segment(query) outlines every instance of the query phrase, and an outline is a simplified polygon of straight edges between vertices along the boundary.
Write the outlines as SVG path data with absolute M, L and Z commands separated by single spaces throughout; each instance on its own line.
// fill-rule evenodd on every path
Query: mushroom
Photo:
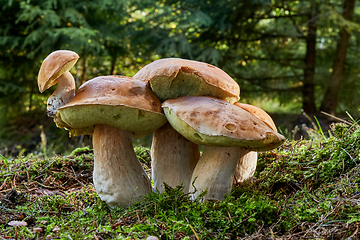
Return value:
M 165 114 L 172 127 L 186 138 L 194 143 L 205 145 L 203 152 L 193 172 L 189 191 L 195 191 L 192 195 L 194 199 L 202 192 L 207 190 L 204 199 L 222 200 L 226 194 L 230 193 L 232 185 L 232 181 L 238 160 L 249 150 L 262 151 L 270 150 L 279 146 L 285 141 L 284 137 L 271 129 L 267 124 L 247 111 L 239 107 L 222 100 L 210 97 L 198 96 L 189 96 L 165 101 L 162 105 Z
M 248 151 L 243 154 L 243 156 L 239 159 L 235 172 L 234 179 L 233 183 L 240 183 L 250 179 L 254 174 L 256 169 L 258 155 L 256 151 Z M 271 117 L 262 109 L 258 107 L 248 104 L 236 102 L 235 105 L 238 106 L 254 115 L 260 119 L 266 124 L 273 130 L 277 133 L 277 129 L 275 124 Z
M 263 121 L 272 129 L 277 132 L 277 128 L 273 120 L 267 112 L 260 108 L 253 105 L 237 102 L 236 101 L 235 105 L 238 106 L 254 115 Z
M 27 223 L 24 221 L 11 221 L 7 224 L 13 227 L 16 227 L 15 238 L 16 239 L 18 239 L 18 228 L 23 226 L 27 226 Z
M 55 233 L 55 236 L 58 236 L 58 234 L 60 231 L 61 230 L 59 226 L 55 225 L 52 231 Z
M 218 67 L 202 62 L 177 58 L 163 58 L 155 61 L 147 65 L 137 72 L 132 78 L 151 83 L 150 84 L 151 88 L 161 102 L 169 99 L 192 95 L 212 96 L 233 103 L 239 100 L 240 89 L 238 84 L 225 72 Z
M 150 181 L 135 153 L 132 144 L 132 137 L 139 137 L 144 136 L 156 130 L 167 122 L 166 118 L 161 109 L 161 103 L 144 82 L 121 76 L 101 76 L 88 81 L 81 85 L 72 101 L 58 109 L 55 120 L 57 126 L 69 130 L 71 136 L 93 134 L 94 162 L 93 179 L 96 191 L 102 200 L 112 207 L 119 206 L 127 206 L 131 204 L 152 191 Z
M 138 79 L 150 84 L 152 90 L 160 101 L 191 95 L 212 96 L 233 103 L 239 100 L 240 89 L 238 84 L 226 73 L 222 70 L 216 67 L 206 63 L 196 61 L 177 58 L 165 58 L 153 62 L 147 65 L 137 72 L 132 78 Z M 160 192 L 164 190 L 164 182 L 170 186 L 175 187 L 180 185 L 184 186 L 184 192 L 187 192 L 193 170 L 200 156 L 199 146 L 186 139 L 185 139 L 168 124 L 154 132 L 151 149 L 152 165 L 152 177 L 154 181 L 154 188 Z
M 41 93 L 57 83 L 57 87 L 53 94 L 48 98 L 47 102 L 47 106 L 48 116 L 55 117 L 58 108 L 66 104 L 71 101 L 75 94 L 75 82 L 73 77 L 69 71 L 75 64 L 79 58 L 78 54 L 72 51 L 66 50 L 58 50 L 49 54 L 44 60 L 40 68 L 38 75 L 38 86 Z
M 145 239 L 148 240 L 159 240 L 159 238 L 155 236 L 149 236 Z
M 193 170 L 200 156 L 199 146 L 188 140 L 176 131 L 173 128 L 168 122 L 166 124 L 154 132 L 151 149 L 152 167 L 152 179 L 154 183 L 154 188 L 160 192 L 161 192 L 165 189 L 164 182 L 169 186 L 174 187 L 182 185 L 184 193 L 189 191 L 189 185 Z
M 240 183 L 247 181 L 252 178 L 255 173 L 256 168 L 257 164 L 258 155 L 257 151 L 252 151 L 244 149 L 238 161 L 234 175 L 233 184 Z
M 42 232 L 42 228 L 40 227 L 35 227 L 34 229 L 33 227 L 33 232 L 36 233 L 36 239 L 39 240 L 39 233 Z

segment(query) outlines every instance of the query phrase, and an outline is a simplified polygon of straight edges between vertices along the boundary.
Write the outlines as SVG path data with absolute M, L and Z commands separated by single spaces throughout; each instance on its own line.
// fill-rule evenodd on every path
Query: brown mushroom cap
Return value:
M 247 111 L 234 105 L 222 100 L 210 97 L 198 96 L 189 96 L 176 99 L 171 99 L 164 102 L 162 106 L 169 123 L 180 133 L 186 138 L 195 143 L 199 144 L 214 146 L 235 146 L 250 150 L 266 151 L 275 148 L 284 142 L 284 137 L 273 130 L 260 119 Z
M 55 80 L 65 72 L 71 69 L 75 64 L 79 58 L 78 54 L 72 51 L 66 50 L 58 50 L 49 54 L 44 60 L 39 71 L 38 76 L 38 86 L 41 93 L 52 86 L 58 82 Z
M 234 104 L 236 105 L 247 111 L 251 113 L 262 120 L 263 121 L 271 128 L 275 131 L 277 132 L 277 129 L 275 124 L 273 120 L 269 115 L 267 112 L 260 108 L 249 104 L 241 103 L 238 102 Z
M 161 104 L 152 91 L 147 87 L 146 83 L 128 77 L 118 76 L 101 76 L 88 81 L 80 87 L 72 101 L 59 109 L 55 121 L 59 127 L 65 127 L 70 131 L 72 136 L 87 134 L 92 134 L 94 125 L 99 124 L 104 124 L 115 127 L 119 129 L 133 132 L 135 137 L 147 135 L 163 125 L 167 122 L 166 118 L 161 109 Z
M 219 68 L 206 63 L 190 60 L 175 58 L 165 58 L 153 62 L 147 65 L 137 72 L 132 78 L 151 83 L 150 84 L 152 89 L 161 102 L 168 99 L 191 95 L 212 96 L 233 103 L 239 100 L 240 89 L 238 84 L 225 72 Z
M 42 232 L 43 229 L 40 227 L 35 227 L 34 229 L 33 227 L 33 232 L 37 233 Z

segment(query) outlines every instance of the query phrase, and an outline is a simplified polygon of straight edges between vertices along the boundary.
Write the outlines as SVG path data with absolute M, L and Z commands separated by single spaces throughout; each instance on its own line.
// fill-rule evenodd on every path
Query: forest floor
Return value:
M 100 200 L 92 183 L 93 153 L 90 148 L 79 148 L 65 156 L 46 157 L 34 154 L 29 154 L 14 158 L 6 158 L 0 155 L 0 239 L 43 239 L 47 236 L 52 239 L 145 239 L 150 236 L 155 236 L 160 239 L 360 239 L 360 213 L 360 164 L 360 128 L 357 121 L 346 124 L 334 124 L 328 135 L 320 129 L 307 129 L 311 139 L 305 140 L 301 139 L 288 141 L 276 150 L 259 154 L 258 166 L 254 178 L 250 181 L 233 186 L 231 194 L 223 201 L 211 201 L 191 200 L 188 193 L 184 193 L 180 187 L 174 189 L 169 188 L 163 193 L 153 193 L 128 208 L 110 208 Z M 148 173 L 151 171 L 149 149 L 141 147 L 135 147 L 136 153 Z M 26 222 L 26 226 L 16 228 L 9 225 L 12 220 Z M 34 232 L 37 227 L 40 232 Z

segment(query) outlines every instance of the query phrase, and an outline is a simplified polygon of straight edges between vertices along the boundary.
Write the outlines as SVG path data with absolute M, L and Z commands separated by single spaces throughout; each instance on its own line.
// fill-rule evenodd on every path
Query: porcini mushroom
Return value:
M 234 178 L 234 183 L 240 183 L 250 179 L 254 174 L 256 169 L 257 163 L 258 153 L 255 151 L 247 151 L 247 154 L 245 151 L 244 153 L 239 160 L 235 171 Z M 266 124 L 273 130 L 277 133 L 277 129 L 275 124 L 271 117 L 262 109 L 258 107 L 248 104 L 238 102 L 234 104 L 249 112 L 260 119 Z
M 161 110 L 159 101 L 149 88 L 147 88 L 145 83 L 125 77 L 106 76 L 94 78 L 81 86 L 73 100 L 68 104 L 58 109 L 57 120 L 63 126 L 68 129 L 72 135 L 76 135 L 93 132 L 94 162 L 94 174 L 93 178 L 95 187 L 100 197 L 111 206 L 126 206 L 130 204 L 151 192 L 151 186 L 150 181 L 137 158 L 132 146 L 132 136 L 143 136 L 152 132 L 166 123 L 166 119 Z
M 38 74 L 38 86 L 41 93 L 57 83 L 58 85 L 56 89 L 52 95 L 48 98 L 47 103 L 48 116 L 55 117 L 58 108 L 66 104 L 71 101 L 75 94 L 75 82 L 73 77 L 69 71 L 75 64 L 79 58 L 78 54 L 72 51 L 66 50 L 58 50 L 49 54 L 43 61 Z
M 164 182 L 171 187 L 182 186 L 185 193 L 189 191 L 189 185 L 193 170 L 200 156 L 199 146 L 188 140 L 175 130 L 173 128 L 168 122 L 166 124 L 154 132 L 151 149 L 152 167 L 152 179 L 154 183 L 154 188 L 160 192 L 161 192 L 165 189 Z
M 161 103 L 144 82 L 121 76 L 101 76 L 88 81 L 81 85 L 72 101 L 58 109 L 55 120 L 58 126 L 68 129 L 71 136 L 86 134 L 93 134 L 94 162 L 93 179 L 96 191 L 102 200 L 112 207 L 119 206 L 127 206 L 151 192 L 152 188 L 148 177 L 136 156 L 132 144 L 132 136 L 139 137 L 149 134 L 168 122 L 161 109 Z
M 152 90 L 161 101 L 190 95 L 211 96 L 233 103 L 239 100 L 240 89 L 238 84 L 226 73 L 222 70 L 209 64 L 197 61 L 177 58 L 165 58 L 153 62 L 145 66 L 132 77 L 149 83 Z M 178 133 L 168 124 L 154 132 L 151 150 L 152 162 L 152 177 L 154 181 L 154 188 L 162 193 L 165 181 L 169 186 L 174 187 L 184 185 L 184 192 L 187 192 L 193 170 L 199 158 L 200 154 L 198 145 L 191 142 Z
M 233 103 L 239 100 L 240 89 L 238 84 L 225 72 L 218 67 L 202 62 L 191 60 L 176 58 L 163 58 L 155 61 L 147 65 L 137 72 L 133 77 L 135 79 L 141 80 L 145 82 L 149 82 L 151 88 L 161 102 L 169 99 L 192 95 L 201 96 L 212 96 Z
M 284 137 L 271 129 L 267 124 L 247 111 L 239 107 L 222 100 L 210 97 L 198 96 L 189 96 L 165 101 L 162 105 L 165 114 L 170 124 L 187 139 L 197 144 L 205 144 L 203 152 L 193 172 L 189 191 L 196 191 L 191 197 L 196 198 L 201 192 L 206 191 L 205 199 L 223 200 L 225 194 L 229 194 L 232 186 L 232 181 L 236 167 L 238 161 L 244 153 L 243 149 L 248 150 L 270 150 L 282 144 L 284 140 Z
M 253 105 L 237 102 L 236 101 L 235 105 L 238 106 L 254 115 L 260 119 L 272 129 L 277 132 L 277 128 L 273 120 L 267 112 L 260 108 Z

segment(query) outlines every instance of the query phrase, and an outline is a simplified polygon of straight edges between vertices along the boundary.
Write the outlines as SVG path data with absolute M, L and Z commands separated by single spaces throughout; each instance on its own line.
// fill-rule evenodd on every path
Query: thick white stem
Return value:
M 199 159 L 200 155 L 199 146 L 186 139 L 180 134 L 168 123 L 154 132 L 151 150 L 152 162 L 152 177 L 154 184 L 154 189 L 160 192 L 164 192 L 164 182 L 171 187 L 175 188 L 177 186 L 184 186 L 184 193 L 188 192 L 189 186 L 193 171 Z
M 242 153 L 240 158 L 238 161 L 235 172 L 234 177 L 234 184 L 236 183 L 240 183 L 250 179 L 254 174 L 256 169 L 257 163 L 257 154 L 259 154 L 255 151 L 250 151 L 243 149 L 242 148 Z
M 47 103 L 47 113 L 49 117 L 55 117 L 59 107 L 61 107 L 68 103 L 74 98 L 75 94 L 75 82 L 72 74 L 68 71 L 62 74 L 58 79 L 57 77 L 57 85 L 56 89 L 52 95 L 48 98 Z
M 107 125 L 96 125 L 93 134 L 94 160 L 94 166 L 93 179 L 96 191 L 102 200 L 112 207 L 123 206 L 127 206 L 142 199 L 141 197 L 151 193 L 152 189 L 149 179 L 137 157 L 133 149 L 132 142 L 132 133 L 128 131 L 123 131 Z
M 238 161 L 241 157 L 242 152 L 239 147 L 223 147 L 205 146 L 202 154 L 194 170 L 191 181 L 189 191 L 191 192 L 196 191 L 192 195 L 193 200 L 200 194 L 207 189 L 207 192 L 203 199 L 214 200 L 223 200 L 225 195 L 227 195 L 230 193 L 232 186 L 233 178 L 236 167 Z

